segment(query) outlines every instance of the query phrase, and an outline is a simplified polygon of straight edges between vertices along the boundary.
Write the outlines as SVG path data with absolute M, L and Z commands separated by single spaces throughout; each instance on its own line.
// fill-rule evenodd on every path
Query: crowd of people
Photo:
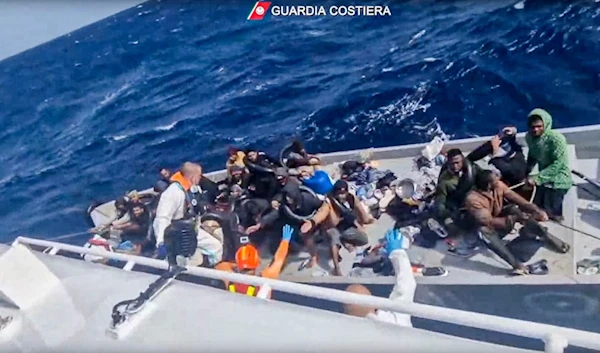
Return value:
M 102 243 L 107 229 L 121 230 L 121 242 L 116 246 L 121 250 L 167 260 L 172 264 L 184 262 L 189 266 L 200 266 L 274 278 L 279 277 L 289 255 L 306 249 L 311 256 L 305 267 L 314 267 L 318 261 L 317 243 L 324 240 L 329 244 L 334 274 L 340 276 L 340 249 L 345 248 L 349 251 L 368 244 L 369 240 L 365 227 L 378 217 L 351 186 L 352 177 L 370 179 L 375 173 L 370 172 L 360 176 L 366 161 L 355 162 L 348 172 L 348 161 L 340 172 L 341 178 L 335 181 L 323 170 L 320 157 L 307 153 L 300 140 L 295 140 L 275 158 L 255 148 L 240 149 L 229 148 L 226 166 L 226 178 L 216 183 L 204 175 L 201 165 L 187 161 L 176 173 L 162 167 L 153 195 L 132 195 L 115 201 L 118 220 L 105 227 L 94 228 L 101 238 L 90 240 Z M 527 274 L 532 271 L 513 252 L 503 239 L 521 223 L 520 236 L 547 243 L 553 249 L 562 253 L 569 252 L 569 246 L 551 234 L 539 223 L 551 219 L 561 222 L 563 198 L 572 185 L 565 137 L 552 129 L 552 118 L 546 110 L 536 109 L 528 115 L 526 140 L 528 149 L 527 158 L 516 139 L 516 128 L 509 127 L 466 156 L 458 149 L 448 150 L 431 199 L 431 221 L 428 225 L 449 243 L 449 250 L 468 257 L 481 241 L 510 265 L 514 274 Z M 405 300 L 412 301 L 415 286 L 412 267 L 405 251 L 414 240 L 397 232 L 386 234 L 385 254 L 393 265 L 398 281 L 396 291 Z M 255 296 L 260 288 L 227 282 L 226 290 Z M 383 171 L 374 179 L 385 195 L 394 176 Z M 381 316 L 371 309 L 348 305 L 347 312 L 359 316 Z M 359 285 L 352 285 L 347 290 L 366 295 L 369 290 Z M 489 169 L 482 169 L 475 162 L 489 157 Z M 261 266 L 261 259 L 271 258 L 267 267 Z M 529 176 L 535 164 L 540 171 L 534 176 Z M 405 322 L 406 317 L 392 319 Z
M 436 219 L 442 223 L 450 238 L 450 250 L 469 257 L 481 239 L 494 252 L 511 266 L 515 274 L 527 274 L 532 270 L 521 261 L 504 239 L 520 222 L 519 238 L 527 238 L 547 243 L 550 248 L 560 253 L 568 253 L 569 245 L 552 235 L 539 222 L 551 220 L 558 222 L 563 221 L 563 199 L 573 184 L 567 150 L 567 142 L 563 135 L 552 129 L 552 116 L 544 109 L 535 109 L 528 115 L 526 140 L 528 151 L 526 158 L 516 139 L 516 128 L 508 127 L 488 142 L 477 148 L 465 157 L 459 149 L 450 149 L 447 154 L 447 166 L 439 178 L 434 201 Z M 490 169 L 482 170 L 475 162 L 487 156 L 491 157 L 489 161 Z M 457 238 L 461 238 L 466 247 L 455 248 Z M 538 173 L 530 177 L 532 170 L 537 164 Z
M 238 270 L 258 269 L 261 249 L 275 257 L 273 269 L 282 267 L 281 257 L 285 260 L 289 252 L 296 253 L 306 249 L 311 256 L 304 268 L 314 267 L 318 261 L 317 243 L 327 238 L 333 239 L 330 247 L 334 265 L 334 273 L 339 275 L 339 251 L 343 246 L 350 251 L 356 246 L 366 245 L 369 241 L 363 225 L 374 222 L 374 218 L 366 207 L 351 193 L 347 182 L 343 180 L 334 181 L 321 168 L 321 161 L 317 156 L 308 154 L 300 141 L 293 140 L 278 159 L 254 148 L 241 150 L 230 147 L 225 167 L 227 175 L 222 181 L 215 182 L 204 176 L 201 165 L 187 161 L 176 173 L 161 167 L 160 177 L 148 202 L 144 202 L 141 194 L 119 199 L 115 203 L 118 220 L 112 223 L 111 230 L 121 230 L 121 242 L 114 249 L 163 258 L 175 263 L 177 255 L 185 257 L 188 265 Z M 287 242 L 282 240 L 281 231 L 287 224 L 294 230 Z M 97 233 L 106 228 L 92 230 Z

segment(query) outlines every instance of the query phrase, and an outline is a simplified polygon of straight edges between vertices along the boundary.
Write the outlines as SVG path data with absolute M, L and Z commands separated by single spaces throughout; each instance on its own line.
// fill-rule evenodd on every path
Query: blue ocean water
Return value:
M 527 111 L 540 105 L 554 114 L 556 127 L 600 123 L 600 2 L 591 0 L 574 2 L 524 1 L 416 1 L 388 2 L 392 17 L 321 17 L 315 18 L 267 17 L 262 21 L 245 21 L 254 2 L 151 1 L 16 56 L 0 62 L 0 241 L 7 241 L 20 234 L 45 238 L 86 230 L 85 209 L 95 199 L 112 199 L 128 190 L 145 188 L 153 183 L 159 166 L 176 167 L 186 160 L 200 161 L 208 171 L 222 169 L 227 147 L 253 144 L 274 153 L 292 136 L 302 137 L 311 151 L 322 152 L 423 142 L 442 132 L 454 138 L 491 134 L 507 123 L 523 128 Z M 365 0 L 361 4 L 384 4 Z

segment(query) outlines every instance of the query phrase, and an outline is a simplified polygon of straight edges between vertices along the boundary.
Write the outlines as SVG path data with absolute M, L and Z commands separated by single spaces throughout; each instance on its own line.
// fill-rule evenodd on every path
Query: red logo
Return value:
M 258 0 L 254 6 L 248 17 L 248 20 L 262 20 L 266 14 L 268 10 L 271 5 L 271 2 L 259 1 Z

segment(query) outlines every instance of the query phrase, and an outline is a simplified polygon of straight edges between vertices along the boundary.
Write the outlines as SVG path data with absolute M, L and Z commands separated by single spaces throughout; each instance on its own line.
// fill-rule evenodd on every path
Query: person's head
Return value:
M 229 147 L 228 150 L 228 157 L 229 161 L 234 162 L 237 158 L 239 150 L 238 149 L 233 147 Z
M 374 314 L 376 309 L 353 304 L 344 304 L 344 312 L 348 315 L 360 317 L 365 317 L 370 314 Z M 348 292 L 363 295 L 372 295 L 370 291 L 364 286 L 360 284 L 352 284 L 347 287 L 346 290 Z
M 281 185 L 285 185 L 286 182 L 289 175 L 287 168 L 281 167 L 275 169 L 275 175 L 278 181 Z
M 181 168 L 181 172 L 184 178 L 186 178 L 191 184 L 192 185 L 199 185 L 200 181 L 202 177 L 202 168 L 199 164 L 190 162 L 185 162 Z
M 533 115 L 529 117 L 528 121 L 528 125 L 529 133 L 534 137 L 538 137 L 542 135 L 544 131 L 544 125 L 543 120 L 540 116 L 536 115 Z
M 456 173 L 458 173 L 463 169 L 464 165 L 464 157 L 461 150 L 456 148 L 454 149 L 450 149 L 447 153 L 447 162 L 448 168 L 451 172 Z
M 168 180 L 171 178 L 172 174 L 170 170 L 166 168 L 161 168 L 159 171 L 159 173 L 162 179 L 164 180 Z
M 243 176 L 245 169 L 244 167 L 237 165 L 233 165 L 230 170 L 231 177 L 232 181 L 236 182 L 241 180 Z
M 238 185 L 232 185 L 230 188 L 229 193 L 230 191 L 230 196 L 235 199 L 237 199 L 241 197 L 244 191 L 242 187 Z
M 347 199 L 349 195 L 348 187 L 348 183 L 346 181 L 342 180 L 337 180 L 333 186 L 332 193 L 335 198 L 339 201 L 344 203 Z
M 239 271 L 246 274 L 254 275 L 260 265 L 260 258 L 258 250 L 254 246 L 250 244 L 245 244 L 239 248 L 236 252 L 235 257 L 236 264 Z
M 246 155 L 248 160 L 252 162 L 256 162 L 258 159 L 258 149 L 254 147 L 251 146 L 251 147 L 246 148 L 244 152 Z
M 484 191 L 489 191 L 496 187 L 499 182 L 499 178 L 493 171 L 489 170 L 484 170 L 476 174 L 474 183 L 477 190 Z
M 290 151 L 293 152 L 300 154 L 302 154 L 306 153 L 306 151 L 302 142 L 298 139 L 294 139 L 291 143 Z
M 536 138 L 541 136 L 548 130 L 552 129 L 552 117 L 547 111 L 543 109 L 538 108 L 531 111 L 528 116 L 528 132 L 532 137 Z
M 135 203 L 132 205 L 132 209 L 131 209 L 134 216 L 138 217 L 142 215 L 145 211 L 144 206 L 140 203 Z

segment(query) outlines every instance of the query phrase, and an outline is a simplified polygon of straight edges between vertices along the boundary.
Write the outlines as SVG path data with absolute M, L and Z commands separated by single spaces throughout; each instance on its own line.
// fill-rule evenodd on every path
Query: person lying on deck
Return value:
M 474 180 L 480 169 L 476 164 L 472 163 L 464 157 L 461 149 L 450 149 L 447 154 L 447 164 L 442 170 L 439 176 L 434 196 L 434 208 L 435 218 L 444 225 L 448 232 L 448 236 L 452 239 L 458 238 L 461 232 L 470 230 L 471 226 L 465 218 L 465 212 L 462 210 L 466 196 L 473 186 Z M 476 241 L 468 238 L 467 245 L 471 246 L 475 246 Z
M 517 128 L 511 127 L 505 127 L 500 134 L 493 136 L 491 140 L 483 144 L 471 152 L 467 157 L 470 162 L 474 163 L 488 156 L 492 156 L 488 163 L 499 171 L 501 176 L 501 180 L 508 186 L 516 185 L 525 181 L 527 177 L 527 163 L 521 147 L 516 139 Z
M 528 267 L 519 261 L 504 243 L 503 238 L 511 232 L 517 222 L 521 223 L 525 226 L 521 229 L 520 236 L 536 239 L 540 238 L 558 252 L 565 253 L 569 251 L 569 245 L 549 233 L 535 221 L 548 221 L 548 215 L 536 205 L 527 201 L 509 188 L 491 171 L 487 170 L 480 172 L 475 179 L 475 189 L 468 194 L 465 204 L 469 214 L 473 217 L 478 228 L 479 235 L 485 242 L 491 250 L 504 260 L 512 267 L 515 274 L 523 275 L 528 273 Z M 518 207 L 510 206 L 506 207 L 504 199 Z
M 374 218 L 369 214 L 365 210 L 361 205 L 359 199 L 348 191 L 348 183 L 343 180 L 339 180 L 334 184 L 332 192 L 328 195 L 326 199 L 330 206 L 330 212 L 326 223 L 327 233 L 331 240 L 331 252 L 334 269 L 334 274 L 338 276 L 342 275 L 339 265 L 340 259 L 339 250 L 343 246 L 350 252 L 354 251 L 354 247 L 367 245 L 369 241 L 364 225 L 369 224 L 374 222 Z
M 260 258 L 258 250 L 252 244 L 241 244 L 235 255 L 235 263 L 227 262 L 220 262 L 215 268 L 220 270 L 245 274 L 250 275 L 256 275 L 260 264 Z M 281 240 L 277 251 L 271 264 L 260 273 L 259 276 L 267 278 L 275 279 L 279 278 L 289 251 L 289 244 L 295 229 L 286 224 L 282 229 Z M 261 292 L 260 287 L 239 283 L 225 282 L 225 286 L 229 292 L 240 293 L 252 296 L 258 296 L 264 298 L 270 298 L 271 292 Z
M 290 224 L 297 229 L 302 242 L 310 254 L 310 259 L 306 266 L 308 268 L 315 266 L 318 260 L 315 239 L 323 224 L 329 216 L 330 208 L 328 203 L 320 200 L 314 193 L 301 186 L 294 184 L 287 184 L 283 189 L 283 202 L 278 209 L 272 209 L 262 217 L 260 223 L 248 228 L 246 233 L 251 234 L 255 232 L 269 228 L 276 224 Z
M 409 248 L 410 244 L 410 239 L 402 235 L 397 228 L 387 232 L 385 238 L 385 244 L 386 252 L 393 265 L 395 274 L 395 284 L 389 297 L 393 301 L 413 303 L 417 284 L 415 280 L 411 263 L 405 250 Z M 395 312 L 382 310 L 356 305 L 346 304 L 344 307 L 344 312 L 349 315 L 368 318 L 373 320 L 390 323 L 401 326 L 412 327 L 411 319 L 411 315 Z M 371 291 L 361 284 L 352 284 L 346 288 L 346 291 L 357 294 L 366 295 L 371 295 Z
M 566 138 L 560 133 L 552 129 L 552 117 L 547 111 L 538 108 L 533 110 L 528 117 L 528 125 L 529 129 L 526 135 L 526 141 L 529 149 L 527 158 L 528 170 L 528 175 L 537 163 L 539 171 L 537 175 L 528 179 L 528 184 L 536 186 L 534 203 L 546 211 L 551 219 L 559 222 L 563 221 L 563 200 L 569 189 L 574 185 L 569 164 Z

